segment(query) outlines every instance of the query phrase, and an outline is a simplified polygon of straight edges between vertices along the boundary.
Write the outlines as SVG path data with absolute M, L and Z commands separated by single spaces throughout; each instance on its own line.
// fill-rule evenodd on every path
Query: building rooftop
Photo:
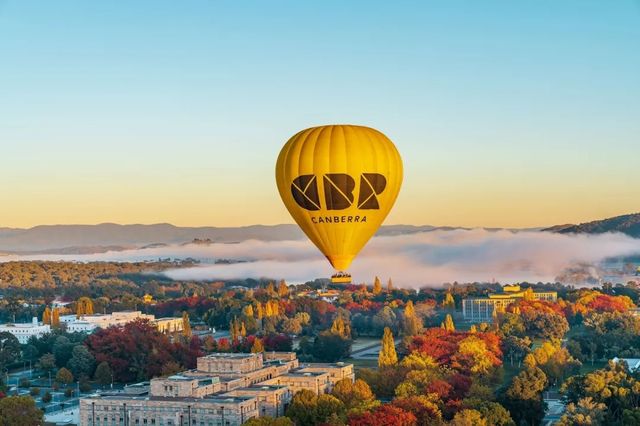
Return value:
M 310 367 L 313 368 L 332 368 L 330 367 L 342 368 L 352 366 L 354 365 L 350 363 L 340 362 L 336 362 L 334 363 L 304 363 L 299 365 L 299 368 L 302 369 Z
M 40 327 L 44 326 L 44 324 L 38 323 L 37 324 L 33 323 L 7 323 L 5 324 L 0 324 L 0 327 L 5 328 L 17 328 L 26 329 L 31 328 Z
M 282 385 L 263 385 L 258 384 L 247 387 L 243 387 L 235 389 L 233 390 L 248 391 L 255 391 L 257 392 L 263 390 L 273 390 L 284 389 L 288 388 L 288 386 Z
M 122 400 L 137 401 L 171 401 L 198 402 L 229 403 L 242 403 L 254 399 L 254 397 L 248 396 L 231 396 L 215 394 L 205 396 L 201 398 L 191 397 L 170 397 L 164 396 L 136 395 L 120 394 L 122 395 L 111 394 L 102 396 L 94 395 L 82 398 L 91 399 L 97 399 L 113 401 Z
M 189 381 L 198 380 L 198 378 L 184 376 L 177 374 L 179 375 L 174 375 L 164 378 L 165 380 L 180 381 Z
M 211 358 L 224 358 L 235 359 L 252 358 L 257 357 L 261 354 L 251 353 L 212 353 L 200 358 L 206 358 L 204 359 Z
M 325 372 L 312 372 L 295 370 L 283 375 L 284 376 L 294 376 L 298 377 L 307 376 L 318 376 L 326 374 Z

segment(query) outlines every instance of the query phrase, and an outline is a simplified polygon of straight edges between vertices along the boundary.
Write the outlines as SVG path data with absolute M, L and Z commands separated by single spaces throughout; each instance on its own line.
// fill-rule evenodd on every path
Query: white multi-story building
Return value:
M 107 328 L 111 326 L 119 326 L 128 323 L 137 319 L 145 319 L 156 325 L 159 330 L 163 332 L 178 332 L 183 330 L 183 323 L 182 318 L 162 318 L 156 319 L 154 315 L 148 314 L 144 314 L 140 311 L 123 311 L 109 314 L 100 314 L 82 315 L 78 318 L 76 314 L 60 316 L 60 322 L 65 324 L 67 331 L 72 332 L 83 332 L 90 333 L 94 331 L 98 328 Z
M 51 331 L 50 325 L 39 323 L 37 318 L 34 317 L 31 323 L 15 324 L 4 324 L 0 325 L 0 332 L 7 332 L 15 336 L 21 344 L 26 344 L 31 336 L 39 337 L 38 338 Z

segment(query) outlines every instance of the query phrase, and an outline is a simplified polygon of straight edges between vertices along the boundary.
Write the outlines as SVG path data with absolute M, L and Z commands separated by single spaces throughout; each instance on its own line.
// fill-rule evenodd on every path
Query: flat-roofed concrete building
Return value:
M 157 378 L 145 383 L 128 386 L 122 391 L 103 394 L 81 399 L 80 408 L 80 424 L 92 426 L 124 426 L 145 425 L 168 426 L 238 426 L 252 417 L 269 415 L 276 417 L 284 414 L 295 392 L 305 389 L 321 394 L 330 390 L 333 384 L 342 378 L 353 380 L 353 365 L 341 363 L 327 364 L 314 363 L 298 368 L 299 364 L 294 352 L 269 352 L 271 353 L 244 354 L 214 353 L 197 359 L 197 368 L 164 378 Z
M 80 425 L 111 426 L 118 425 L 129 426 L 144 425 L 167 426 L 234 426 L 241 425 L 249 419 L 258 417 L 258 400 L 253 397 L 211 395 L 199 398 L 185 397 L 136 396 L 119 395 L 113 396 L 89 397 L 80 399 Z
M 505 285 L 501 293 L 490 294 L 486 297 L 472 298 L 467 298 L 463 299 L 462 304 L 463 317 L 465 321 L 476 322 L 486 322 L 492 319 L 494 311 L 500 312 L 505 310 L 511 304 L 523 299 L 528 299 L 541 300 L 553 302 L 557 301 L 557 292 L 552 291 L 544 292 L 537 292 L 530 288 L 524 290 L 518 285 Z
M 221 391 L 221 386 L 219 378 L 211 376 L 207 377 L 191 377 L 177 374 L 164 378 L 151 379 L 150 388 L 151 394 L 158 396 L 173 397 L 192 397 L 199 398 Z
M 263 355 L 254 353 L 215 353 L 197 359 L 197 369 L 204 372 L 230 375 L 235 374 L 245 374 L 263 368 Z
M 338 381 L 346 378 L 354 382 L 355 378 L 353 364 L 341 362 L 337 362 L 329 364 L 321 363 L 304 363 L 295 371 L 302 372 L 321 372 L 328 373 L 331 390 Z
M 278 417 L 284 415 L 293 395 L 292 390 L 287 386 L 269 385 L 262 384 L 249 387 L 238 388 L 224 394 L 234 396 L 254 396 L 258 401 L 259 416 L 265 416 Z
M 329 374 L 325 372 L 304 372 L 297 370 L 265 381 L 262 383 L 270 385 L 283 385 L 289 387 L 293 394 L 304 389 L 310 390 L 319 395 L 326 393 L 331 389 L 331 384 Z

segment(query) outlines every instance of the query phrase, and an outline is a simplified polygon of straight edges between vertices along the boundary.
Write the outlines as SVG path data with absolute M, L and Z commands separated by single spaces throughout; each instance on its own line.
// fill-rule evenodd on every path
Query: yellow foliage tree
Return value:
M 380 280 L 379 277 L 376 276 L 374 280 L 373 290 L 372 291 L 374 295 L 377 295 L 381 293 L 382 291 L 382 285 Z
M 60 326 L 60 324 L 59 311 L 57 307 L 53 309 L 51 319 L 51 326 L 54 328 L 59 328 Z
M 523 363 L 526 367 L 531 368 L 536 367 L 537 364 L 535 356 L 533 354 L 529 353 L 524 358 Z
M 330 332 L 333 334 L 338 335 L 346 339 L 351 338 L 351 332 L 349 324 L 345 322 L 343 318 L 339 314 L 334 320 L 331 327 Z
M 182 321 L 183 329 L 182 334 L 186 337 L 191 337 L 192 335 L 192 330 L 191 328 L 189 316 L 187 312 L 185 310 L 182 315 Z
M 432 357 L 428 355 L 418 352 L 413 352 L 408 355 L 401 361 L 400 365 L 410 370 L 425 370 L 429 369 L 431 370 L 438 369 L 439 365 L 436 360 Z
M 413 336 L 419 333 L 423 325 L 422 320 L 416 315 L 414 305 L 410 299 L 405 306 L 402 319 L 403 331 L 405 336 Z
M 379 368 L 386 367 L 396 365 L 398 361 L 393 335 L 389 327 L 385 327 L 383 337 L 381 343 L 381 349 L 379 354 L 378 363 Z
M 404 316 L 407 318 L 410 318 L 415 317 L 415 310 L 413 302 L 410 299 L 405 306 L 404 312 Z
M 274 283 L 272 282 L 271 282 L 267 285 L 266 290 L 267 294 L 272 297 L 276 295 Z
M 443 302 L 443 306 L 445 309 L 454 310 L 455 308 L 455 301 L 452 294 L 450 292 L 446 292 L 444 301 Z
M 91 315 L 94 313 L 93 304 L 92 300 L 87 297 L 82 297 L 77 300 L 76 305 L 76 315 L 78 319 L 83 315 Z
M 260 353 L 264 352 L 264 347 L 261 339 L 257 338 L 256 338 L 253 343 L 251 350 L 252 353 Z
M 449 314 L 447 314 L 444 321 L 441 325 L 441 327 L 448 331 L 455 331 L 455 325 L 453 321 L 452 316 Z
M 253 317 L 254 315 L 254 313 L 253 306 L 249 304 L 243 308 L 243 315 L 245 315 L 247 317 Z
M 261 303 L 257 303 L 256 308 L 256 315 L 257 319 L 261 320 L 264 316 L 264 309 Z
M 42 320 L 43 324 L 51 324 L 51 311 L 49 307 L 50 306 L 46 306 L 44 311 L 43 314 Z
M 470 362 L 469 370 L 473 373 L 480 374 L 487 374 L 492 366 L 492 362 L 487 356 L 487 350 L 486 343 L 482 340 L 475 336 L 469 336 L 462 340 L 459 345 L 458 352 L 461 358 Z
M 281 280 L 279 283 L 278 290 L 278 295 L 282 298 L 283 298 L 289 295 L 289 290 L 285 280 Z
M 237 318 L 234 318 L 230 323 L 230 333 L 231 339 L 232 341 L 236 341 L 238 340 L 240 331 L 238 322 Z

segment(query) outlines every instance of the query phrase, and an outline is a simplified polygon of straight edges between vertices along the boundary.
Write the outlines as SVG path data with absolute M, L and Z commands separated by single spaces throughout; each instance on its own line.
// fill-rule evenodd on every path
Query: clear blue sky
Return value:
M 388 223 L 426 223 L 444 225 L 530 226 L 580 221 L 640 210 L 638 167 L 640 156 L 640 1 L 353 1 L 253 1 L 0 1 L 0 227 L 58 223 L 127 222 L 226 225 L 292 222 L 278 198 L 273 176 L 274 159 L 285 140 L 303 127 L 332 123 L 365 124 L 379 129 L 395 141 L 405 160 L 405 186 Z

